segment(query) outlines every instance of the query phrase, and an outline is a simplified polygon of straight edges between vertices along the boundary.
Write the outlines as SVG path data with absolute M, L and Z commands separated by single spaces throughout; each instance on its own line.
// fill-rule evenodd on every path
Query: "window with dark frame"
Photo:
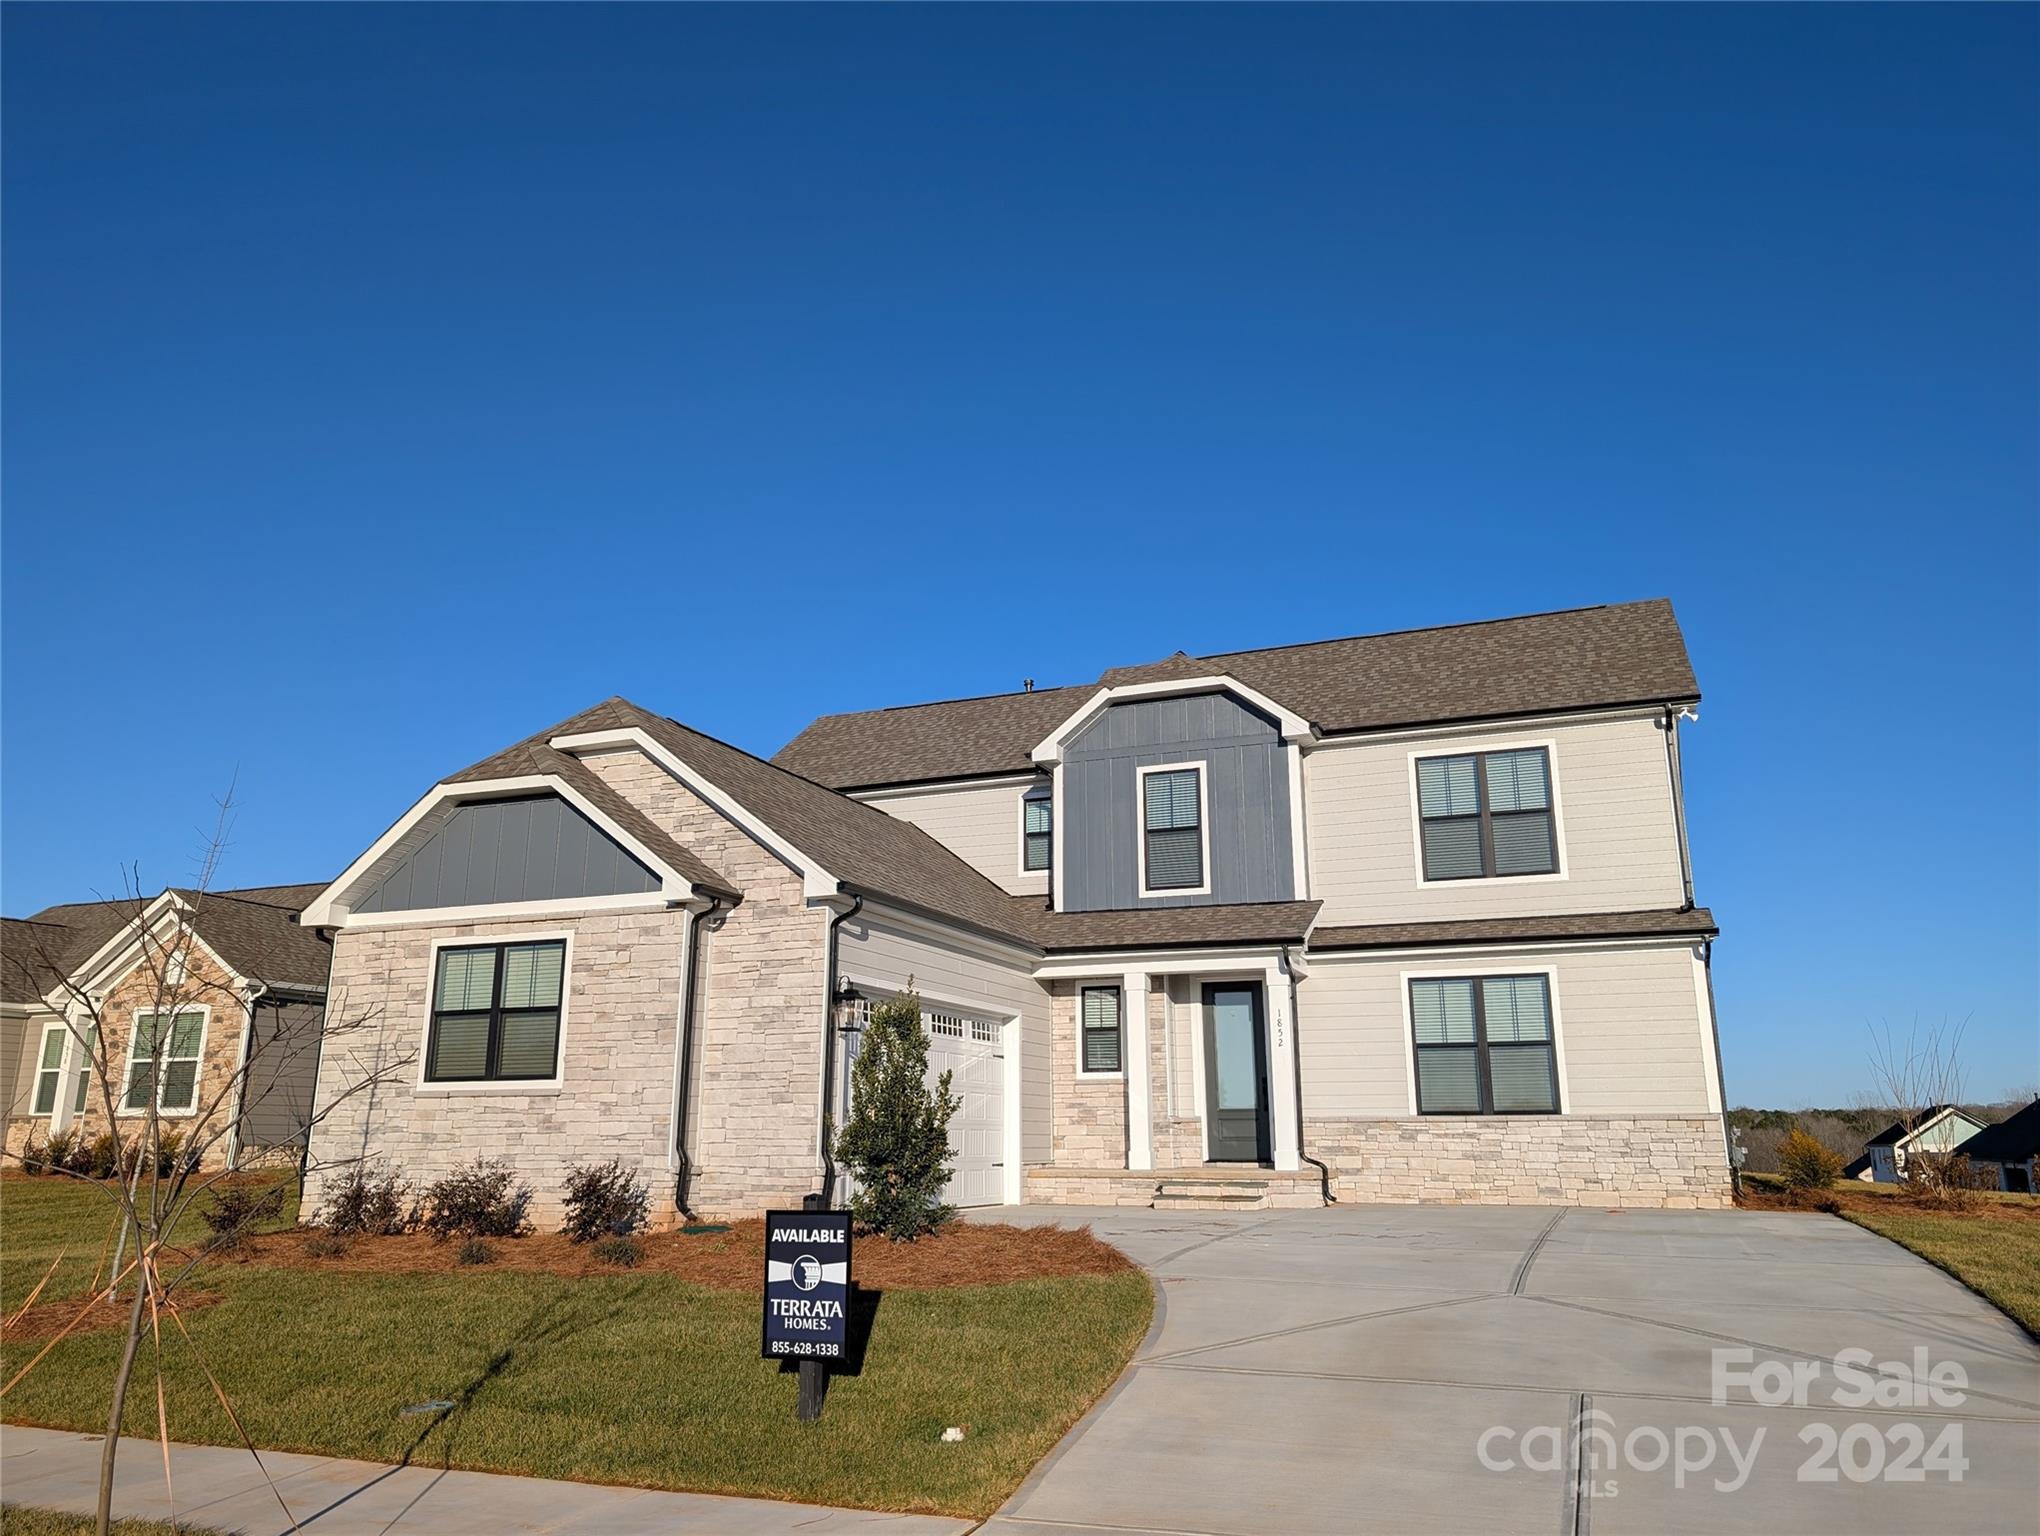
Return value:
M 1084 987 L 1080 994 L 1080 1044 L 1082 1071 L 1087 1074 L 1117 1073 L 1123 1069 L 1120 989 L 1115 986 Z
M 1424 880 L 1433 881 L 1557 873 L 1558 863 L 1548 752 L 1542 747 L 1418 759 L 1417 769 Z
M 563 940 L 446 947 L 438 952 L 425 1081 L 442 1083 L 550 1080 L 556 1076 L 565 949 Z
M 1419 1114 L 1553 1114 L 1560 1110 L 1548 976 L 1534 975 L 1411 980 L 1410 986 Z
M 1045 788 L 1029 791 L 1023 800 L 1023 869 L 1027 872 L 1042 872 L 1051 869 L 1053 846 L 1053 805 L 1051 792 Z
M 1199 770 L 1195 767 L 1145 773 L 1142 777 L 1145 850 L 1144 891 L 1155 892 L 1200 888 L 1204 882 Z

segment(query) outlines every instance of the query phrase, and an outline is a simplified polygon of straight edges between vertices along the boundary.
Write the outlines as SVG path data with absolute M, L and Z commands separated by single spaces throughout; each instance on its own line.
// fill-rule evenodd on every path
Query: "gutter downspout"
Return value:
M 724 897 L 712 896 L 707 908 L 699 914 L 687 911 L 676 1052 L 674 1101 L 671 1116 L 673 1131 L 669 1165 L 675 1176 L 675 1203 L 680 1214 L 691 1221 L 695 1215 L 688 1203 L 688 1185 L 692 1171 L 686 1152 L 688 1091 L 697 1011 L 700 935 L 703 927 L 720 928 L 720 917 L 727 909 Z
M 1722 1056 L 1711 966 L 1712 939 L 1702 939 L 1701 952 L 1706 983 L 1710 1027 L 1713 1038 L 1718 1094 L 1722 1105 L 1721 1122 L 1726 1157 L 1730 1174 L 1732 1193 L 1739 1198 L 1741 1193 L 1740 1172 L 1735 1163 L 1733 1139 L 1727 1117 L 1729 1108 L 1725 1086 L 1725 1070 Z
M 1301 1096 L 1302 1050 L 1299 1000 L 1296 974 L 1291 947 L 1285 944 L 1281 950 L 1284 970 L 1289 979 L 1291 1029 L 1295 1038 L 1298 1069 L 1296 1091 L 1298 1095 L 1297 1116 L 1297 1142 L 1299 1159 L 1316 1167 L 1320 1175 L 1321 1197 L 1327 1207 L 1338 1203 L 1332 1191 L 1329 1168 L 1323 1161 L 1308 1154 L 1304 1147 L 1305 1121 Z
M 1677 737 L 1678 721 L 1682 712 L 1667 705 L 1662 726 L 1665 733 L 1667 769 L 1673 804 L 1677 843 L 1681 869 L 1683 896 L 1682 911 L 1692 911 L 1696 906 L 1683 792 L 1682 764 Z
M 236 1169 L 241 1148 L 244 1119 L 247 1106 L 248 1074 L 257 1011 L 260 999 L 269 992 L 268 984 L 258 981 L 251 984 L 246 997 L 246 1007 L 236 1069 L 237 1076 L 235 1109 L 229 1132 L 229 1143 L 225 1161 L 229 1172 Z
M 836 1169 L 830 1146 L 832 1098 L 836 1031 L 834 1013 L 838 976 L 838 928 L 861 911 L 865 901 L 861 895 L 853 895 L 849 907 L 831 917 L 827 929 L 820 1088 L 818 1110 L 818 1144 L 820 1156 L 822 1187 L 822 1209 L 834 1209 Z

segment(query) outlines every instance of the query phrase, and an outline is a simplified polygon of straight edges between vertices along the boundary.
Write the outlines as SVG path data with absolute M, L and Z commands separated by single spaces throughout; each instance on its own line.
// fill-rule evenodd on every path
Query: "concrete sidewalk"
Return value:
M 179 1520 L 196 1526 L 251 1536 L 288 1532 L 292 1521 L 314 1536 L 377 1536 L 385 1532 L 434 1532 L 438 1536 L 492 1536 L 496 1533 L 580 1533 L 584 1536 L 792 1536 L 843 1536 L 959 1536 L 977 1522 L 949 1518 L 837 1509 L 761 1500 L 658 1491 L 267 1452 L 261 1462 L 289 1509 L 289 1519 L 247 1450 L 175 1444 L 171 1454 Z M 88 1514 L 95 1507 L 101 1437 L 9 1425 L 0 1428 L 0 1495 L 8 1503 Z M 159 1443 L 132 1438 L 124 1442 L 117 1462 L 115 1511 L 118 1516 L 169 1519 Z

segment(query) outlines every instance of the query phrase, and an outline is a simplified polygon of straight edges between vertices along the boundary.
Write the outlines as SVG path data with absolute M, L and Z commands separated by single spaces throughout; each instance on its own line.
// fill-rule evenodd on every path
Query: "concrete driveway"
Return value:
M 1776 1533 L 2029 1533 L 2040 1529 L 2040 1351 L 2014 1324 L 1940 1272 L 1864 1230 L 1813 1214 L 1344 1206 L 1319 1211 L 1208 1213 L 1038 1208 L 998 1213 L 996 1219 L 1090 1225 L 1158 1278 L 1163 1310 L 1131 1369 L 984 1529 L 991 1536 L 1112 1531 L 1303 1536 L 1364 1531 L 1603 1536 L 1729 1531 Z M 1962 1370 L 1961 1400 L 1852 1407 L 1834 1357 L 1853 1348 L 1882 1360 Z M 1729 1367 L 1772 1369 L 1755 1389 L 1739 1379 L 1714 1401 L 1715 1350 Z M 1786 1397 L 1795 1363 L 1805 1379 L 1801 1407 Z

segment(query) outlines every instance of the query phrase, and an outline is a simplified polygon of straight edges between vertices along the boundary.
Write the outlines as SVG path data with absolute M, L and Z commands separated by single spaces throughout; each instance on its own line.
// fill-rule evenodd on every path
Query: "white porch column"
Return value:
M 1146 971 L 1128 970 L 1122 977 L 1122 1028 L 1127 1117 L 1127 1168 L 1146 1171 L 1153 1168 L 1148 1037 L 1148 977 Z
M 1264 992 L 1267 1008 L 1268 1048 L 1271 1103 L 1273 1164 L 1278 1171 L 1296 1171 L 1300 1166 L 1299 1090 L 1298 1061 L 1288 978 L 1278 963 L 1270 963 L 1264 971 Z

